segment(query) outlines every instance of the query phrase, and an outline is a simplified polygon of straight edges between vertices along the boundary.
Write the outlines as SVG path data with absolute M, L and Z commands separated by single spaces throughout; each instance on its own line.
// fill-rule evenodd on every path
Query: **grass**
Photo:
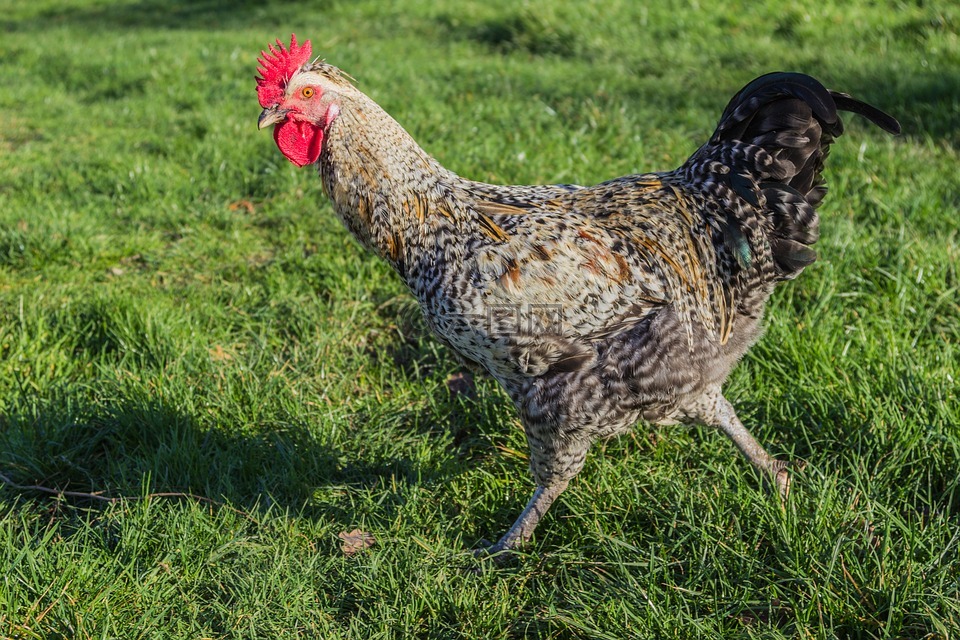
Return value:
M 951 2 L 664 3 L 645 7 L 629 2 L 372 2 L 0 0 L 0 472 L 17 485 L 39 485 L 118 499 L 107 502 L 0 486 L 0 636 L 16 638 L 502 638 L 956 638 L 960 633 L 960 490 L 960 273 L 960 10 Z M 773 69 L 802 70 L 899 116 L 905 135 L 893 140 L 852 116 L 830 159 L 818 263 L 774 295 L 765 336 L 733 374 L 726 389 L 745 422 L 775 454 L 808 461 L 783 511 L 724 437 L 704 429 L 648 428 L 596 446 L 585 470 L 556 505 L 525 555 L 505 569 L 475 562 L 462 552 L 508 527 L 531 492 L 523 437 L 509 402 L 492 381 L 479 380 L 476 399 L 450 395 L 445 382 L 458 366 L 429 336 L 398 279 L 354 243 L 336 221 L 312 171 L 294 169 L 255 125 L 254 56 L 270 40 L 293 32 L 313 40 L 314 50 L 349 72 L 440 160 L 463 175 L 496 182 L 589 182 L 677 165 L 706 137 L 729 96 L 754 76 Z M 348 557 L 337 534 L 359 528 L 375 536 L 375 547 Z

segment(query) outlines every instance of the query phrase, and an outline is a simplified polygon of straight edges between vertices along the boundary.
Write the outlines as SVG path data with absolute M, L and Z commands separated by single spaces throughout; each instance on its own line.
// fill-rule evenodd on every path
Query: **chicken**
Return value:
M 760 335 L 764 305 L 778 282 L 793 278 L 816 259 L 817 209 L 825 193 L 821 172 L 831 144 L 844 130 L 837 110 L 856 112 L 890 133 L 899 133 L 899 122 L 868 104 L 826 89 L 811 76 L 774 72 L 755 79 L 732 98 L 711 138 L 677 170 L 621 177 L 593 186 L 499 186 L 467 180 L 444 168 L 422 149 L 403 128 L 330 63 L 312 60 L 310 42 L 298 44 L 294 35 L 288 48 L 279 41 L 258 59 L 259 128 L 274 125 L 274 138 L 281 152 L 298 167 L 316 163 L 325 192 L 341 220 L 358 241 L 390 264 L 418 301 L 430 330 L 465 363 L 486 371 L 502 385 L 518 410 L 528 443 L 536 491 L 514 525 L 487 551 L 498 554 L 528 540 L 548 508 L 581 470 L 592 442 L 625 432 L 642 420 L 652 424 L 699 423 L 719 428 L 786 498 L 789 485 L 788 464 L 771 456 L 744 426 L 720 389 L 731 370 Z

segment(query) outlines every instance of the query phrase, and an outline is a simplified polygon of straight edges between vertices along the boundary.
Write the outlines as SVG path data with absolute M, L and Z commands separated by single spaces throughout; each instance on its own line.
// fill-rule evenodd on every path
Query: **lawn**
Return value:
M 511 0 L 300 1 L 0 0 L 0 539 L 0 637 L 21 638 L 960 638 L 960 7 L 946 0 L 921 3 L 815 0 L 746 3 Z M 771 70 L 800 70 L 895 114 L 905 131 L 896 139 L 852 115 L 829 160 L 818 263 L 776 292 L 767 315 L 768 331 L 727 382 L 727 392 L 748 428 L 776 455 L 805 461 L 785 510 L 724 436 L 704 428 L 638 426 L 632 434 L 600 444 L 517 561 L 500 568 L 464 553 L 484 538 L 493 540 L 511 524 L 532 491 L 522 430 L 508 399 L 492 380 L 478 379 L 475 395 L 450 393 L 448 381 L 459 365 L 430 335 L 397 277 L 353 241 L 335 218 L 312 169 L 296 170 L 256 126 L 255 57 L 268 42 L 294 32 L 347 72 L 445 165 L 470 178 L 503 183 L 596 182 L 629 173 L 673 168 L 707 138 L 727 100 L 752 77 Z M 373 547 L 350 553 L 339 534 L 358 530 L 373 536 Z

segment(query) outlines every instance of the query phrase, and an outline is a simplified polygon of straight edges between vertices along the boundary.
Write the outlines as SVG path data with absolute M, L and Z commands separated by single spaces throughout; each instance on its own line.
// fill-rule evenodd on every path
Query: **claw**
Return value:
M 492 544 L 485 540 L 481 540 L 479 547 L 472 550 L 472 553 L 475 558 L 482 560 L 491 560 L 500 567 L 516 557 L 514 551 L 510 548 L 500 543 Z
M 787 461 L 776 460 L 772 466 L 771 472 L 778 490 L 778 493 L 783 503 L 785 504 L 789 496 L 791 484 L 791 470 L 802 471 L 806 464 L 802 461 L 787 462 Z
M 785 503 L 789 496 L 791 480 L 788 469 L 782 468 L 775 474 L 775 480 L 780 497 Z

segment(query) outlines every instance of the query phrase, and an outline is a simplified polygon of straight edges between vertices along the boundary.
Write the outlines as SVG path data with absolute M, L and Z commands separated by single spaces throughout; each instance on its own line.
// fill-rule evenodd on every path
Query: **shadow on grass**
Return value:
M 422 468 L 401 457 L 369 461 L 321 442 L 304 424 L 270 424 L 246 432 L 225 427 L 201 427 L 197 418 L 159 400 L 130 401 L 105 407 L 85 407 L 68 399 L 33 414 L 0 415 L 0 471 L 22 486 L 34 485 L 117 498 L 136 498 L 145 493 L 182 493 L 200 496 L 254 513 L 277 505 L 308 517 L 351 523 L 354 515 L 329 498 L 349 491 L 387 485 L 398 479 L 415 485 L 439 470 Z M 28 499 L 49 500 L 47 494 L 4 487 Z M 70 500 L 79 505 L 95 504 L 95 500 L 75 497 Z M 396 506 L 387 503 L 383 507 L 388 512 Z
M 77 26 L 97 31 L 124 28 L 179 29 L 210 29 L 278 26 L 295 20 L 304 11 L 320 12 L 334 5 L 336 0 L 315 0 L 297 3 L 278 0 L 142 0 L 138 2 L 99 4 L 38 10 L 35 15 L 22 20 L 0 19 L 0 31 L 46 31 L 53 26 Z

